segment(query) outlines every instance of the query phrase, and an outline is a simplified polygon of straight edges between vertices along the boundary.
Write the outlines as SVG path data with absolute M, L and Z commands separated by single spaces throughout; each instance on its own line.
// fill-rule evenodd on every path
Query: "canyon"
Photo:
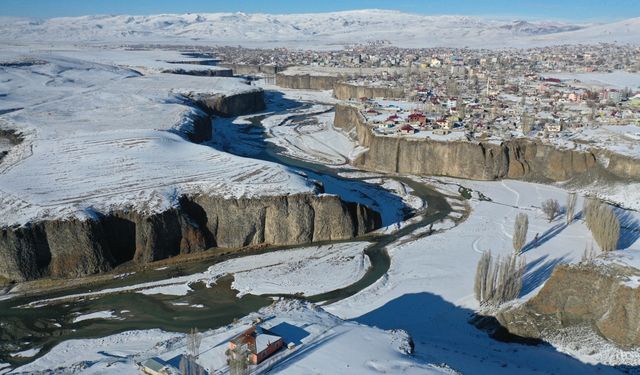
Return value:
M 170 199 L 174 202 L 149 209 L 144 201 L 132 202 L 125 196 L 119 198 L 114 186 L 104 186 L 114 204 L 84 208 L 80 217 L 71 211 L 66 215 L 38 214 L 25 222 L 13 224 L 7 221 L 0 230 L 0 281 L 17 282 L 46 277 L 55 278 L 71 278 L 108 271 L 121 264 L 131 262 L 140 265 L 178 255 L 202 251 L 215 247 L 233 249 L 251 246 L 307 244 L 313 242 L 351 239 L 381 226 L 380 214 L 361 204 L 343 201 L 338 195 L 325 194 L 322 186 L 279 166 L 257 164 L 244 171 L 237 158 L 202 145 L 212 138 L 212 127 L 219 117 L 230 117 L 258 112 L 266 108 L 263 89 L 241 84 L 233 86 L 216 77 L 223 90 L 180 90 L 176 99 L 180 102 L 179 115 L 185 117 L 172 129 L 140 133 L 127 133 L 123 150 L 130 149 L 127 145 L 145 145 L 148 139 L 159 137 L 168 141 L 159 145 L 179 144 L 187 155 L 178 154 L 166 160 L 188 157 L 191 149 L 226 158 L 221 165 L 218 156 L 207 156 L 202 162 L 219 164 L 206 166 L 197 159 L 193 161 L 203 166 L 194 169 L 194 182 L 201 181 L 200 175 L 210 169 L 232 174 L 221 178 L 251 185 L 247 193 L 241 189 L 238 194 L 230 194 L 224 188 L 178 193 Z M 123 155 L 118 146 L 122 140 L 110 140 L 102 144 L 113 153 Z M 19 144 L 24 138 L 20 131 L 6 130 L 2 133 Z M 140 168 L 148 169 L 145 157 L 132 153 L 132 160 L 140 159 Z M 67 197 L 63 201 L 78 201 L 66 187 L 60 187 Z M 71 173 L 87 173 L 83 167 L 64 166 Z M 272 180 L 280 181 L 272 192 L 263 192 Z M 88 139 L 81 147 L 88 147 L 97 153 L 93 139 Z M 176 175 L 175 181 L 184 181 L 188 175 L 183 171 Z M 268 182 L 266 186 L 254 185 L 255 176 Z M 150 113 L 154 121 L 172 116 Z M 139 119 L 138 124 L 155 124 L 151 121 Z M 35 157 L 26 153 L 23 160 L 30 161 Z M 153 82 L 159 89 L 163 86 L 159 80 Z M 114 171 L 107 168 L 103 171 L 107 176 Z M 28 138 L 22 148 L 35 140 Z M 65 147 L 57 145 L 58 155 Z M 46 204 L 59 205 L 57 199 Z M 180 137 L 171 137 L 165 133 L 174 133 Z M 141 137 L 140 143 L 129 137 Z M 14 156 L 18 165 L 23 161 Z M 293 178 L 291 187 L 286 181 Z M 144 177 L 139 182 L 145 187 Z M 166 185 L 160 180 L 159 188 Z

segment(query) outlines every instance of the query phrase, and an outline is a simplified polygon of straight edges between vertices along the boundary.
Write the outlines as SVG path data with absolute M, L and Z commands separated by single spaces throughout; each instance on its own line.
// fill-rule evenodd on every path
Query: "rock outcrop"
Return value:
M 234 75 L 242 75 L 261 74 L 265 74 L 274 75 L 279 71 L 279 67 L 275 65 L 244 64 L 220 63 L 218 66 L 229 69 L 231 69 Z
M 161 71 L 162 73 L 177 74 L 198 76 L 215 77 L 232 77 L 234 72 L 230 69 L 195 69 L 173 68 L 166 68 Z
M 481 180 L 492 180 L 505 178 L 533 180 L 547 182 L 566 181 L 574 178 L 585 177 L 588 182 L 605 175 L 608 179 L 633 180 L 640 180 L 640 164 L 637 160 L 613 153 L 597 151 L 589 152 L 562 149 L 525 138 L 506 141 L 500 144 L 485 142 L 451 141 L 447 142 L 404 137 L 376 136 L 356 107 L 348 105 L 338 105 L 336 108 L 334 125 L 350 134 L 359 143 L 369 149 L 353 162 L 358 167 L 371 170 L 426 175 L 436 175 Z
M 262 89 L 257 88 L 254 90 L 240 93 L 225 95 L 226 94 L 208 95 L 198 94 L 191 97 L 198 105 L 210 114 L 226 117 L 237 116 L 260 111 L 265 109 L 264 93 Z
M 106 271 L 124 262 L 133 261 L 141 264 L 181 254 L 202 251 L 212 247 L 233 248 L 255 245 L 293 245 L 321 241 L 349 239 L 380 227 L 380 215 L 360 204 L 344 202 L 338 196 L 309 193 L 296 195 L 232 199 L 204 195 L 181 198 L 179 206 L 162 212 L 150 214 L 128 211 L 116 211 L 86 220 L 74 219 L 45 221 L 18 227 L 2 228 L 0 232 L 0 277 L 11 280 L 20 281 L 44 277 L 74 277 Z
M 387 98 L 403 98 L 405 95 L 403 90 L 399 88 L 387 87 L 379 87 L 356 85 L 343 82 L 336 82 L 333 88 L 334 97 L 340 100 L 356 99 L 361 97 L 374 98 L 378 98 L 382 97 Z
M 315 90 L 330 90 L 334 88 L 334 86 L 341 78 L 337 76 L 309 75 L 311 74 L 292 74 L 278 73 L 276 76 L 276 85 L 285 88 Z
M 613 264 L 603 265 L 583 264 L 581 265 L 563 265 L 556 267 L 552 275 L 537 295 L 523 305 L 507 309 L 498 313 L 496 317 L 511 333 L 522 336 L 538 338 L 544 338 L 560 329 L 575 327 L 590 327 L 597 333 L 621 347 L 628 348 L 640 346 L 640 288 L 626 285 L 630 277 L 638 278 L 638 270 Z
M 324 75 L 278 73 L 276 76 L 276 84 L 281 87 L 295 89 L 320 90 L 333 90 L 334 97 L 341 100 L 346 100 L 363 97 L 374 98 L 374 97 L 395 98 L 404 98 L 404 90 L 397 88 L 368 86 L 351 84 L 342 81 L 348 77 Z

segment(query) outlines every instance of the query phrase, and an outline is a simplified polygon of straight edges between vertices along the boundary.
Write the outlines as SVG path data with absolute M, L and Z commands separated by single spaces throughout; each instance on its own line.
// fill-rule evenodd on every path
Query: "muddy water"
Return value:
M 131 285 L 201 272 L 217 262 L 247 254 L 234 254 L 201 262 L 171 266 L 160 270 L 139 271 L 135 274 L 83 288 L 0 301 L 0 363 L 7 362 L 15 366 L 26 363 L 44 354 L 61 341 L 77 338 L 101 337 L 129 330 L 157 328 L 165 330 L 186 332 L 194 327 L 203 330 L 221 327 L 270 303 L 271 299 L 266 296 L 247 295 L 239 299 L 231 288 L 231 277 L 225 278 L 211 288 L 200 285 L 193 286 L 194 290 L 185 296 L 152 295 L 130 292 L 91 297 L 37 307 L 19 308 L 32 301 Z M 320 165 L 285 157 L 277 147 L 264 141 L 264 132 L 260 131 L 261 116 L 253 118 L 253 124 L 245 128 L 238 127 L 237 139 L 227 139 L 228 143 L 237 146 L 238 141 L 245 141 L 250 143 L 252 157 L 282 164 L 320 181 L 330 178 L 332 182 L 326 192 L 332 193 L 331 189 L 359 191 L 359 195 L 344 197 L 345 201 L 363 199 L 362 203 L 391 204 L 399 205 L 398 198 L 376 185 L 367 183 L 365 179 L 339 177 L 338 173 L 349 169 L 336 170 Z M 450 212 L 450 208 L 443 196 L 431 189 L 408 179 L 389 176 L 414 188 L 414 194 L 428 202 L 428 208 L 417 221 L 392 234 L 371 234 L 361 238 L 373 243 L 366 251 L 372 265 L 363 278 L 353 284 L 341 289 L 305 298 L 314 302 L 330 302 L 349 297 L 372 284 L 386 273 L 390 265 L 390 259 L 384 248 L 392 242 L 444 217 Z M 73 322 L 80 315 L 98 311 L 111 311 L 117 319 L 98 319 Z M 28 359 L 13 358 L 9 354 L 31 348 L 42 348 L 36 357 Z M 216 148 L 246 156 L 242 148 L 227 147 L 223 144 L 211 144 Z M 403 219 L 413 215 L 409 207 L 402 207 Z M 256 251 L 252 254 L 276 249 Z

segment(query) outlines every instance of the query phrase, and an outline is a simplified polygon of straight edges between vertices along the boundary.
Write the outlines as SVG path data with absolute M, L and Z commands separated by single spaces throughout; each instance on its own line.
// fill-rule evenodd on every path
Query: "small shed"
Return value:
M 139 368 L 142 373 L 150 375 L 181 375 L 181 372 L 179 370 L 158 357 L 153 357 L 139 364 Z

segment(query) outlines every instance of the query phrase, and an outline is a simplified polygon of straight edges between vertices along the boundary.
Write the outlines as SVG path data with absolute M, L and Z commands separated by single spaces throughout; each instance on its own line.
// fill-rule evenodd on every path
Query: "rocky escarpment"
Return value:
M 334 86 L 341 78 L 337 76 L 314 75 L 306 74 L 290 74 L 278 73 L 276 76 L 276 85 L 284 88 L 299 89 L 324 90 L 332 90 Z
M 0 277 L 10 280 L 20 281 L 44 277 L 75 277 L 109 270 L 121 263 L 132 261 L 141 264 L 177 255 L 202 251 L 212 247 L 235 248 L 253 245 L 283 245 L 302 244 L 318 241 L 349 239 L 380 227 L 380 216 L 361 204 L 343 202 L 338 196 L 304 193 L 296 195 L 232 199 L 203 195 L 192 197 L 181 197 L 179 206 L 162 212 L 150 214 L 131 211 L 117 211 L 106 214 L 96 214 L 94 218 L 85 220 L 75 219 L 42 221 L 17 227 L 1 228 L 0 233 Z
M 167 68 L 160 71 L 163 73 L 177 74 L 198 76 L 215 77 L 232 77 L 234 72 L 230 69 L 195 69 L 173 68 Z
M 369 149 L 353 162 L 360 167 L 371 170 L 427 175 L 437 175 L 482 180 L 492 180 L 505 178 L 534 180 L 546 182 L 565 181 L 574 178 L 584 178 L 588 181 L 593 181 L 598 177 L 605 176 L 609 179 L 640 180 L 640 168 L 637 160 L 620 155 L 598 151 L 588 152 L 560 149 L 553 146 L 526 139 L 518 139 L 502 142 L 501 144 L 480 142 L 452 141 L 447 142 L 404 137 L 376 136 L 357 108 L 349 105 L 337 105 L 334 124 L 352 135 L 357 142 Z
M 637 270 L 613 264 L 605 265 L 584 264 L 580 265 L 563 265 L 556 267 L 552 275 L 537 295 L 523 305 L 507 309 L 498 313 L 497 318 L 511 333 L 522 336 L 538 338 L 545 338 L 563 328 L 580 327 L 590 327 L 603 337 L 624 348 L 638 347 L 640 343 L 640 288 L 624 285 L 631 278 L 637 278 L 639 275 Z
M 404 98 L 404 90 L 399 88 L 385 87 L 377 87 L 357 85 L 341 82 L 334 83 L 333 91 L 334 95 L 337 99 L 344 100 L 354 99 L 363 97 L 372 98 Z
M 268 74 L 272 75 L 276 74 L 279 70 L 278 66 L 272 65 L 243 64 L 222 63 L 217 65 L 232 70 L 234 75 Z
M 362 85 L 358 85 L 342 82 L 346 78 L 341 76 L 278 73 L 276 76 L 276 84 L 281 87 L 296 89 L 325 90 L 333 90 L 334 97 L 341 100 L 346 100 L 363 97 L 372 98 L 376 97 L 393 98 L 400 98 L 404 97 L 404 90 L 399 88 L 381 87 L 377 87 Z
M 265 109 L 264 93 L 262 89 L 256 88 L 254 90 L 233 94 L 218 94 L 214 95 L 194 94 L 189 97 L 210 114 L 218 115 L 226 117 L 243 115 L 248 113 L 257 112 Z
M 190 120 L 181 125 L 176 131 L 187 136 L 190 141 L 197 143 L 201 143 L 210 140 L 212 136 L 212 123 L 211 115 L 217 115 L 227 117 L 251 113 L 265 109 L 264 93 L 260 88 L 255 90 L 238 94 L 226 95 L 219 94 L 215 95 L 193 94 L 188 97 L 194 101 L 195 106 L 202 110 L 190 116 Z

